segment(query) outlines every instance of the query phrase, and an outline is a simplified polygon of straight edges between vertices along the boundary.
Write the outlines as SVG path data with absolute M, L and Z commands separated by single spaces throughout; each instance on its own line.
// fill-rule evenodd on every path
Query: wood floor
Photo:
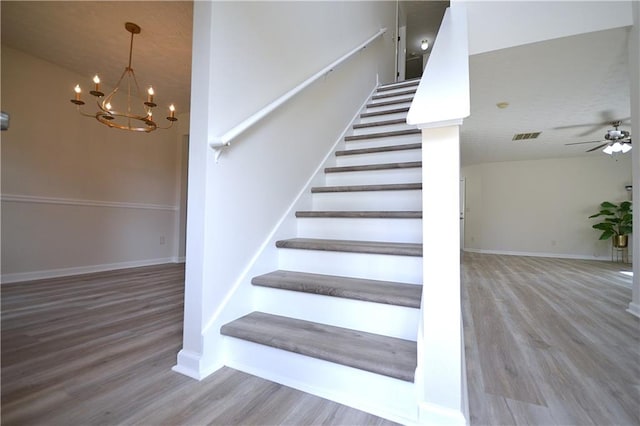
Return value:
M 379 418 L 303 393 L 226 368 L 199 382 L 171 371 L 181 345 L 184 268 L 178 265 L 160 266 L 0 286 L 2 300 L 1 419 L 3 425 L 138 424 L 300 425 L 313 424 L 367 425 L 391 424 Z M 497 256 L 465 253 L 463 257 L 463 309 L 471 424 L 501 425 L 520 424 L 555 425 L 640 425 L 640 321 L 625 311 L 630 299 L 630 278 L 618 271 L 630 268 L 605 262 Z
M 629 266 L 598 261 L 566 260 L 464 253 L 462 273 L 463 289 L 463 312 L 471 423 L 489 425 L 534 424 L 543 425 L 640 425 L 640 320 L 625 311 L 631 298 L 630 277 L 619 272 L 630 270 Z
M 225 368 L 200 382 L 171 371 L 182 343 L 184 268 L 179 265 L 159 266 L 1 286 L 2 307 L 1 425 L 114 425 L 118 424 L 169 425 L 317 425 L 387 425 L 392 423 L 344 406 L 230 369 Z

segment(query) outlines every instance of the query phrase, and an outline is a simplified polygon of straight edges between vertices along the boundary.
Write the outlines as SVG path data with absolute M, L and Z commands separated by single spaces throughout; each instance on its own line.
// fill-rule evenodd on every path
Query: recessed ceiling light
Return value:
M 507 102 L 500 102 L 496 104 L 497 107 L 501 109 L 504 109 L 508 107 L 509 105 L 509 103 Z

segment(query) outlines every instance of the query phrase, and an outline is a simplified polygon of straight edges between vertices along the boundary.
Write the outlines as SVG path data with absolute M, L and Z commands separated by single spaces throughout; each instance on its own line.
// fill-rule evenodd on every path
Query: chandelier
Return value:
M 100 79 L 98 75 L 93 77 L 94 89 L 88 92 L 96 98 L 97 112 L 93 113 L 84 113 L 81 108 L 85 103 L 81 98 L 82 91 L 79 85 L 74 86 L 75 97 L 69 101 L 76 105 L 79 113 L 84 116 L 96 118 L 101 123 L 109 127 L 132 131 L 144 132 L 148 133 L 157 129 L 169 129 L 177 119 L 175 115 L 175 108 L 173 104 L 169 106 L 169 114 L 166 118 L 169 122 L 168 127 L 159 127 L 153 118 L 153 108 L 158 105 L 154 102 L 154 91 L 151 86 L 147 89 L 146 100 L 142 95 L 134 71 L 131 66 L 133 42 L 134 35 L 141 33 L 141 27 L 134 23 L 126 22 L 125 28 L 131 35 L 128 66 L 124 70 L 114 89 L 106 96 L 100 89 Z M 120 94 L 122 84 L 122 90 L 126 92 L 126 97 Z

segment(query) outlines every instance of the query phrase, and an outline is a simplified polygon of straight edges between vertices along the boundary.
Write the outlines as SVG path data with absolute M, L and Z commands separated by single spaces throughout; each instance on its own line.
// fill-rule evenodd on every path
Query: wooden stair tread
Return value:
M 377 90 L 378 92 L 398 89 L 402 88 L 415 86 L 419 85 L 420 81 L 420 77 L 415 79 L 406 80 L 402 82 L 400 82 L 392 83 L 379 86 Z
M 341 240 L 325 239 L 303 238 L 294 238 L 290 239 L 276 241 L 276 248 L 283 248 L 307 250 L 332 251 L 355 253 L 380 254 L 390 255 L 422 257 L 422 244 L 416 243 L 405 243 L 389 242 L 367 241 Z
M 416 161 L 414 162 L 398 162 L 394 163 L 372 164 L 367 165 L 347 166 L 343 166 L 331 167 L 325 168 L 325 173 L 355 172 L 363 171 L 386 170 L 400 169 L 413 168 L 418 168 L 422 167 L 422 161 Z
M 410 90 L 405 90 L 400 92 L 388 93 L 384 93 L 372 96 L 372 100 L 382 99 L 399 96 L 412 95 L 416 93 L 417 87 Z
M 420 285 L 374 280 L 308 273 L 278 270 L 252 278 L 252 284 L 272 288 L 323 295 L 327 296 L 345 298 L 384 304 L 414 308 L 420 308 L 420 304 L 422 288 Z
M 399 113 L 407 112 L 409 111 L 409 107 L 402 107 L 404 108 L 399 108 L 388 110 L 369 112 L 364 113 L 360 114 L 360 118 L 365 118 L 375 116 L 385 115 Z
M 408 98 L 396 100 L 379 102 L 375 103 L 370 103 L 365 106 L 368 108 L 370 108 L 383 106 L 387 106 L 399 104 L 403 104 L 408 102 L 412 102 L 413 98 L 412 97 L 408 97 Z
M 422 219 L 422 211 L 297 211 L 295 215 L 298 218 L 363 218 L 386 219 Z
M 355 155 L 386 152 L 407 150 L 420 149 L 422 148 L 422 144 L 420 142 L 416 143 L 397 145 L 357 149 L 335 151 L 335 155 L 338 156 Z
M 314 187 L 310 188 L 312 193 L 322 193 L 345 192 L 383 191 L 410 190 L 422 190 L 422 183 L 403 183 L 401 184 L 386 184 L 364 185 L 350 185 L 334 186 Z
M 413 383 L 416 366 L 417 350 L 415 342 L 311 322 L 258 312 L 253 312 L 222 326 L 221 334 L 320 359 L 395 378 Z
M 355 124 L 353 125 L 353 129 L 357 129 L 373 127 L 390 125 L 401 124 L 406 124 L 406 119 L 402 118 L 398 119 L 396 119 L 380 121 L 368 123 L 363 123 Z
M 376 138 L 389 137 L 420 134 L 422 130 L 418 129 L 408 129 L 404 130 L 401 130 L 384 132 L 380 132 L 368 134 L 347 136 L 343 139 L 346 141 L 363 140 Z

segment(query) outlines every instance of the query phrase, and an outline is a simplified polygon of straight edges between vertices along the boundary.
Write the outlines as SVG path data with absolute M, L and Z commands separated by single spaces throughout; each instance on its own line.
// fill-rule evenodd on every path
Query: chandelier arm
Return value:
M 86 113 L 81 110 L 81 105 L 77 105 L 77 109 L 78 113 L 79 113 L 83 116 L 90 117 L 95 117 L 95 115 L 94 114 L 90 114 Z
M 100 80 L 97 75 L 94 77 L 95 89 L 89 92 L 95 97 L 98 111 L 93 114 L 84 113 L 80 107 L 86 103 L 81 99 L 81 90 L 78 84 L 75 89 L 75 98 L 70 101 L 77 105 L 77 110 L 82 116 L 93 117 L 102 124 L 112 128 L 149 133 L 159 128 L 166 129 L 172 127 L 174 121 L 178 120 L 175 116 L 175 109 L 172 104 L 169 109 L 169 116 L 165 118 L 171 123 L 166 127 L 160 127 L 153 121 L 152 108 L 157 106 L 153 101 L 153 90 L 149 87 L 149 96 L 146 102 L 142 96 L 135 72 L 132 67 L 133 35 L 141 33 L 141 29 L 136 23 L 126 22 L 125 29 L 131 33 L 128 65 L 122 73 L 115 87 L 107 96 L 103 98 L 104 94 L 99 89 Z M 112 101 L 118 92 L 125 76 L 127 76 L 127 95 L 126 106 L 120 105 L 124 112 L 113 109 Z M 141 111 L 132 107 L 132 96 L 141 100 L 143 104 Z M 132 87 L 131 79 L 136 87 Z M 136 94 L 132 93 L 135 88 Z M 141 122 L 137 126 L 136 122 Z
M 156 128 L 159 129 L 165 130 L 171 128 L 173 126 L 174 122 L 175 121 L 169 120 L 169 124 L 170 123 L 167 127 L 162 127 L 157 125 Z

